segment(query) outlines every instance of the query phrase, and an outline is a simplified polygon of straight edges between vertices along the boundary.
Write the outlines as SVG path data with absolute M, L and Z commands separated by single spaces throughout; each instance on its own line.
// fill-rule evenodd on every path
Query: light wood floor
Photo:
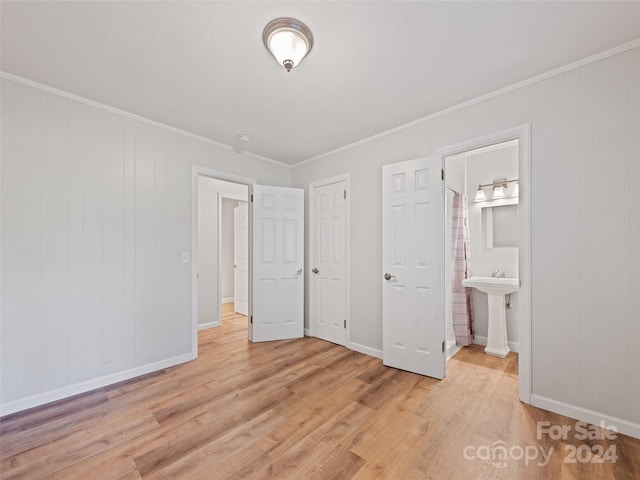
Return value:
M 517 399 L 517 357 L 512 352 L 505 360 L 484 355 L 479 347 L 464 348 L 448 365 L 448 376 L 443 382 L 382 366 L 381 361 L 314 338 L 256 344 L 246 342 L 246 318 L 226 311 L 222 327 L 200 332 L 200 355 L 198 360 L 1 420 L 1 478 L 109 479 L 333 479 L 615 479 L 640 479 L 640 441 L 620 435 L 615 441 L 590 440 L 585 448 L 615 448 L 617 463 L 564 463 L 570 448 L 584 444 L 570 433 L 566 442 L 536 437 L 536 420 L 547 420 L 553 424 L 574 426 L 576 421 L 521 404 Z M 500 441 L 512 455 L 505 459 L 486 459 L 487 452 Z M 529 446 L 538 450 L 538 459 L 526 465 L 525 459 L 513 458 Z M 552 452 L 548 465 L 541 467 L 540 447 Z

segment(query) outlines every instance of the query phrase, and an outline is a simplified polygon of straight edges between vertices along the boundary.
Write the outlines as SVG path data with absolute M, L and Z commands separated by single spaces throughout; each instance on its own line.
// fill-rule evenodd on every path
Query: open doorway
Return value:
M 244 216 L 244 228 L 241 232 L 246 236 L 236 248 L 235 242 L 234 219 L 235 209 L 239 208 L 247 212 L 249 196 L 249 188 L 248 184 L 234 182 L 212 176 L 210 171 L 197 174 L 197 205 L 196 248 L 194 248 L 194 267 L 196 271 L 196 288 L 197 292 L 196 315 L 197 331 L 220 326 L 226 314 L 235 312 L 235 295 L 237 290 L 240 295 L 244 317 L 248 314 L 248 283 L 249 279 L 248 268 L 248 214 Z M 238 254 L 243 260 L 241 278 L 235 279 L 234 255 Z M 246 250 L 243 254 L 238 253 L 241 246 Z
M 247 276 L 248 280 L 247 309 L 248 316 L 243 316 L 249 342 L 260 342 L 304 337 L 304 190 L 288 187 L 257 185 L 254 180 L 193 165 L 192 170 L 192 351 L 198 353 L 198 331 L 221 325 L 222 319 L 221 311 L 222 299 L 220 273 L 220 211 L 222 198 L 227 197 L 248 203 L 248 216 L 247 220 L 248 240 Z M 188 253 L 182 257 L 185 263 L 190 262 Z
M 530 404 L 530 340 L 531 336 L 530 309 L 531 290 L 530 283 L 530 125 L 525 125 L 461 143 L 438 151 L 437 155 L 442 163 L 445 182 L 443 196 L 444 216 L 443 221 L 444 243 L 443 247 L 444 305 L 446 356 L 448 360 L 464 346 L 474 344 L 478 354 L 505 357 L 511 352 L 517 353 L 520 400 Z
M 518 291 L 506 294 L 505 309 L 493 312 L 488 300 L 489 295 L 479 289 L 463 285 L 462 281 L 469 277 L 505 279 L 519 279 L 518 218 L 519 195 L 518 174 L 518 139 L 475 149 L 445 157 L 445 287 L 446 352 L 448 360 L 465 346 L 472 344 L 485 346 L 485 353 L 504 357 L 511 351 L 517 353 L 519 348 Z

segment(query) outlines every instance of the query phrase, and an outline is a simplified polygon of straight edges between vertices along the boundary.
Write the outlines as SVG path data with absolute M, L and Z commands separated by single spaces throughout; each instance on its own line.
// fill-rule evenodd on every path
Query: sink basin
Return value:
M 482 277 L 471 277 L 462 281 L 463 286 L 475 288 L 488 295 L 488 323 L 487 344 L 485 349 L 485 353 L 504 358 L 510 350 L 507 337 L 505 295 L 519 291 L 520 283 L 518 278 Z
M 519 290 L 520 283 L 518 278 L 481 277 L 473 276 L 462 281 L 462 284 L 467 287 L 475 288 L 484 293 L 495 295 L 504 295 L 513 293 Z

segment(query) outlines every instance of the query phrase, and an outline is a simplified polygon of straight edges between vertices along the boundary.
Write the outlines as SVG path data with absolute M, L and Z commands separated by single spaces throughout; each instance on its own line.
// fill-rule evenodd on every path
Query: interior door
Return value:
M 312 291 L 312 320 L 314 324 L 314 336 L 344 346 L 346 342 L 346 313 L 345 296 L 346 262 L 345 256 L 346 244 L 346 202 L 345 195 L 346 181 L 340 181 L 335 183 L 313 188 L 313 236 L 311 240 L 313 244 L 312 273 L 311 285 Z
M 251 255 L 252 275 L 252 308 L 250 328 L 250 340 L 255 342 L 303 337 L 304 330 L 304 190 L 291 188 L 254 185 L 252 191 L 251 213 L 252 235 Z
M 246 202 L 240 202 L 238 207 L 234 207 L 234 311 L 243 315 L 248 315 L 248 269 L 249 265 L 248 236 L 249 217 L 248 210 L 248 206 Z
M 385 365 L 437 378 L 444 378 L 445 372 L 443 298 L 442 241 L 442 191 L 441 166 L 437 159 L 429 158 L 402 162 L 384 166 L 382 174 L 383 210 L 383 270 L 382 274 L 383 294 L 383 361 Z

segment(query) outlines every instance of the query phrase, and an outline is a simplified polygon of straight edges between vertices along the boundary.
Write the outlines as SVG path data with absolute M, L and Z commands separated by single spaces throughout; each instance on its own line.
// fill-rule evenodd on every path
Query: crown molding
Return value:
M 174 133 L 198 140 L 203 142 L 234 153 L 275 164 L 281 167 L 292 168 L 292 165 L 281 162 L 261 155 L 246 151 L 240 150 L 230 145 L 199 135 L 156 121 L 80 96 L 22 77 L 0 70 L 0 78 L 4 78 L 11 81 L 49 93 L 59 96 L 121 116 L 157 127 Z
M 632 41 L 552 70 L 472 99 L 440 111 L 368 137 L 309 158 L 294 164 L 290 167 L 295 168 L 338 153 L 382 138 L 405 130 L 445 115 L 494 98 L 519 89 L 545 80 L 604 59 L 640 46 L 640 38 Z
M 519 89 L 585 66 L 640 46 L 640 38 L 635 40 L 535 76 L 517 83 L 502 88 L 410 122 L 317 155 L 293 164 L 286 163 L 254 153 L 239 150 L 233 146 L 214 140 L 116 108 L 61 90 L 0 70 L 0 77 L 95 107 L 138 121 L 146 123 L 175 133 L 201 141 L 229 151 L 287 168 L 292 169 L 338 153 L 379 139 L 400 132 L 429 121 Z

